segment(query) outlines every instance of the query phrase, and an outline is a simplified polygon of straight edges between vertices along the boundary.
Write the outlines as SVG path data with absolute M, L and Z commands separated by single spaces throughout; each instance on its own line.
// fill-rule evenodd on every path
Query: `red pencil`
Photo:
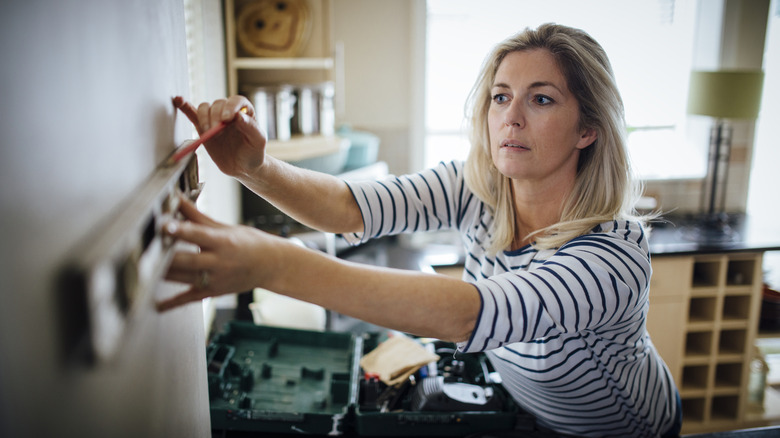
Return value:
M 212 138 L 220 132 L 234 120 L 227 122 L 222 122 L 206 131 L 197 139 L 185 146 L 181 147 L 175 151 L 168 161 L 168 165 L 178 163 L 181 159 L 195 150 L 202 144 Z
M 172 165 L 178 163 L 183 158 L 195 150 L 201 145 L 215 136 L 231 123 L 237 119 L 234 118 L 228 121 L 223 121 L 204 132 L 200 137 L 191 143 L 176 150 L 167 162 L 168 165 Z M 247 108 L 241 108 L 241 112 L 247 113 Z

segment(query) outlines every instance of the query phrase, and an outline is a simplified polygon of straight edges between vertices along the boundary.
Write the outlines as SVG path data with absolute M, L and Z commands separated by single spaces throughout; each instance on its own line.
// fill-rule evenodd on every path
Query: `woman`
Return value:
M 177 253 L 167 278 L 193 285 L 189 291 L 160 304 L 165 309 L 207 296 L 246 290 L 259 286 L 399 331 L 457 342 L 461 352 L 486 352 L 512 397 L 543 426 L 561 434 L 584 436 L 677 436 L 680 424 L 679 400 L 673 380 L 651 342 L 645 327 L 651 269 L 647 239 L 639 219 L 632 216 L 634 195 L 625 148 L 622 104 L 606 53 L 587 33 L 559 25 L 544 25 L 535 30 L 527 30 L 497 46 L 489 56 L 471 95 L 472 150 L 466 162 L 448 162 L 421 173 L 383 181 L 346 184 L 334 177 L 292 167 L 264 154 L 265 140 L 252 119 L 238 110 L 252 105 L 239 96 L 194 108 L 182 106 L 201 132 L 216 122 L 235 119 L 234 128 L 205 146 L 219 168 L 301 222 L 317 229 L 342 234 L 353 243 L 395 233 L 454 228 L 460 230 L 467 253 L 463 281 L 425 273 L 390 270 L 340 261 L 247 227 L 230 227 L 214 222 L 186 202 L 181 208 L 188 221 L 171 225 L 170 234 L 201 246 L 200 254 Z

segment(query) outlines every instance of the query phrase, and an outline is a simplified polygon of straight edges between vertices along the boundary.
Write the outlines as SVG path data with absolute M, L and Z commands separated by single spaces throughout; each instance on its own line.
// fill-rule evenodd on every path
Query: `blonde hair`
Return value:
M 515 213 L 510 179 L 499 172 L 492 162 L 487 117 L 491 101 L 491 89 L 499 66 L 508 53 L 543 48 L 552 54 L 566 79 L 569 89 L 579 103 L 581 129 L 590 128 L 596 131 L 598 140 L 581 151 L 574 186 L 563 206 L 560 222 L 532 233 L 537 248 L 555 248 L 574 238 L 588 233 L 599 223 L 620 218 L 642 219 L 635 215 L 633 205 L 641 192 L 639 183 L 634 181 L 625 144 L 626 135 L 623 105 L 607 55 L 599 44 L 584 31 L 556 24 L 544 24 L 535 30 L 527 29 L 497 45 L 487 58 L 468 99 L 471 148 L 464 170 L 466 184 L 492 211 L 495 217 L 489 250 L 494 253 L 509 248 L 515 237 Z

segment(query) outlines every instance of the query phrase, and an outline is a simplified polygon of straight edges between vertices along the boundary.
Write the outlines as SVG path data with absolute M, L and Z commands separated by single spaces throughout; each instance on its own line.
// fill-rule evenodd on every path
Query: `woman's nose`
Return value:
M 521 128 L 525 126 L 525 121 L 524 114 L 522 106 L 522 101 L 514 100 L 506 107 L 506 111 L 504 115 L 505 121 L 506 126 L 517 126 Z

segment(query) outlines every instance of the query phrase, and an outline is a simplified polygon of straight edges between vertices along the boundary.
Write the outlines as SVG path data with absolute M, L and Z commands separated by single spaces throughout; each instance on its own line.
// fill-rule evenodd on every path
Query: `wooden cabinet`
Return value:
M 663 256 L 654 258 L 647 326 L 654 343 L 670 369 L 679 388 L 683 407 L 683 433 L 729 430 L 746 427 L 747 389 L 750 363 L 757 330 L 761 296 L 762 253 L 726 253 L 720 254 L 685 256 Z
M 685 332 L 686 318 L 688 311 L 688 295 L 682 292 L 686 289 L 681 284 L 681 279 L 690 278 L 693 264 L 691 259 L 687 257 L 668 257 L 666 258 L 654 258 L 652 262 L 653 271 L 650 288 L 650 309 L 647 320 L 647 327 L 654 344 L 669 368 L 675 381 L 680 383 L 685 343 L 685 338 L 681 334 Z

